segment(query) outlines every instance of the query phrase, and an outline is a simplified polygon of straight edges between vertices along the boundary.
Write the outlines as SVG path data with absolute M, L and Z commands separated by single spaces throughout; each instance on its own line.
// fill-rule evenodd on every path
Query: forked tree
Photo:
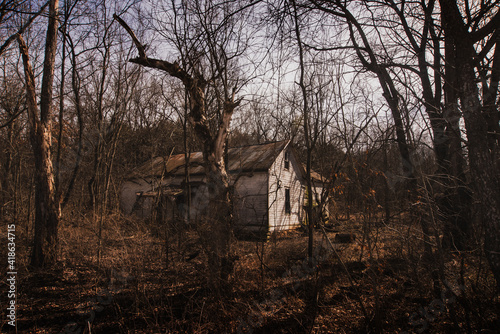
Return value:
M 168 35 L 168 39 L 177 52 L 179 57 L 174 61 L 156 59 L 147 56 L 146 49 L 126 22 L 116 15 L 115 19 L 126 29 L 133 41 L 139 54 L 137 58 L 129 59 L 134 63 L 161 71 L 172 77 L 179 79 L 185 87 L 188 97 L 188 120 L 198 139 L 203 145 L 203 157 L 209 205 L 203 217 L 204 224 L 209 226 L 209 233 L 202 233 L 201 238 L 207 253 L 211 284 L 218 286 L 218 282 L 226 280 L 231 269 L 233 261 L 229 255 L 232 230 L 232 215 L 229 176 L 226 167 L 225 156 L 226 146 L 231 120 L 234 112 L 243 99 L 235 97 L 242 85 L 236 66 L 238 59 L 243 53 L 246 46 L 242 39 L 241 30 L 245 28 L 243 14 L 248 7 L 235 1 L 231 2 L 204 1 L 193 3 L 177 3 L 172 0 L 162 14 L 168 15 L 172 23 L 162 33 Z
M 40 98 L 40 108 L 38 107 L 34 72 L 31 64 L 27 46 L 22 36 L 18 35 L 19 46 L 23 61 L 25 77 L 26 95 L 30 139 L 35 162 L 35 226 L 34 243 L 31 256 L 31 265 L 35 268 L 54 266 L 57 260 L 58 248 L 58 227 L 60 215 L 60 207 L 56 195 L 54 172 L 51 155 L 51 143 L 52 139 L 51 126 L 53 113 L 52 106 L 52 90 L 54 78 L 56 50 L 57 46 L 58 12 L 59 0 L 51 0 L 49 4 L 49 10 L 42 83 Z

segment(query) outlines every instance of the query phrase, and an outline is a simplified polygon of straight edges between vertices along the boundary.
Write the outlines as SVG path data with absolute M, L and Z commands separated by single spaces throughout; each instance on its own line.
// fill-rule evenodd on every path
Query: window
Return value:
M 290 214 L 291 212 L 290 192 L 290 190 L 289 188 L 285 188 L 285 212 L 286 214 Z
M 284 159 L 284 168 L 288 170 L 290 165 L 290 154 L 287 150 L 287 152 L 285 152 Z

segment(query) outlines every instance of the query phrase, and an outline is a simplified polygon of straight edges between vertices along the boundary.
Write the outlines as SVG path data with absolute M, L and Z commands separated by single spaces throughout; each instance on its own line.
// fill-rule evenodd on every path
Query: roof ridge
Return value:
M 283 143 L 290 144 L 288 143 L 292 141 L 288 139 L 286 140 L 274 141 L 270 141 L 263 143 L 256 144 L 252 144 L 237 146 L 229 147 L 229 149 L 235 149 L 252 147 L 257 146 L 261 146 L 273 144 Z M 159 156 L 154 157 L 151 159 L 164 158 L 168 158 L 168 156 L 163 156 L 159 155 Z M 188 153 L 190 155 L 198 153 L 204 153 L 201 151 L 194 151 Z M 186 153 L 177 153 L 170 156 L 172 157 L 181 155 L 185 155 Z
M 253 145 L 248 145 L 237 147 L 233 147 L 228 150 L 229 155 L 228 172 L 239 170 L 259 170 L 268 169 L 275 160 L 277 156 L 287 148 L 291 142 L 290 140 L 277 141 L 264 143 Z M 186 163 L 185 158 L 186 152 L 168 156 L 158 156 L 138 167 L 133 170 L 131 177 L 135 177 L 141 174 L 150 176 L 155 175 L 160 175 L 166 167 L 166 174 L 174 174 L 179 172 Z M 202 152 L 189 152 L 189 157 L 188 168 L 196 168 L 203 165 L 203 161 L 200 161 Z M 265 147 L 263 150 L 259 147 Z
M 276 141 L 268 141 L 263 143 L 255 144 L 250 144 L 237 146 L 229 147 L 229 149 L 242 148 L 256 146 L 261 146 L 265 145 L 276 144 L 286 142 L 290 142 L 290 140 L 288 139 L 284 140 Z

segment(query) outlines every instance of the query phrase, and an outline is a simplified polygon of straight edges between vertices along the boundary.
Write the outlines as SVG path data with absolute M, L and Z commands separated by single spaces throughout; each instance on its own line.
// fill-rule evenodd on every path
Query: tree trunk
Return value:
M 9 124 L 7 130 L 7 143 L 4 148 L 6 156 L 6 160 L 1 168 L 0 191 L 0 221 L 4 221 L 4 214 L 6 210 L 6 206 L 8 195 L 10 191 L 10 184 L 12 160 L 13 152 L 12 154 L 13 140 L 13 124 Z
M 483 106 L 480 98 L 474 66 L 478 61 L 474 47 L 476 42 L 465 26 L 456 2 L 451 0 L 440 0 L 442 10 L 441 17 L 446 35 L 453 37 L 455 49 L 461 51 L 456 53 L 457 82 L 461 83 L 455 88 L 457 88 L 464 118 L 468 141 L 469 159 L 472 181 L 476 198 L 480 204 L 481 218 L 485 228 L 485 240 L 484 249 L 493 274 L 500 288 L 500 174 L 500 159 L 499 145 L 490 138 L 500 134 L 495 131 L 490 134 L 491 124 L 488 113 L 483 113 Z M 498 20 L 498 13 L 491 21 Z M 499 55 L 495 51 L 495 57 Z
M 470 64 L 464 64 L 460 67 L 463 72 L 463 81 L 461 89 L 461 97 L 469 146 L 469 157 L 473 182 L 475 189 L 475 194 L 480 203 L 482 218 L 483 223 L 485 227 L 485 253 L 490 265 L 498 286 L 500 287 L 500 169 L 500 164 L 498 158 L 498 153 L 489 149 L 488 143 L 488 123 L 481 112 L 481 105 L 478 98 L 477 89 L 474 84 L 473 70 Z
M 31 264 L 34 268 L 53 266 L 57 261 L 59 210 L 55 192 L 53 168 L 50 153 L 50 140 L 51 135 L 50 131 L 47 127 L 41 126 L 36 133 L 31 135 L 31 142 L 35 158 L 35 230 L 33 250 L 32 251 Z
M 197 137 L 203 143 L 203 155 L 205 174 L 205 180 L 208 196 L 208 205 L 200 222 L 201 227 L 200 238 L 207 253 L 211 287 L 218 289 L 223 286 L 232 270 L 233 260 L 230 256 L 230 243 L 232 232 L 232 207 L 229 180 L 224 159 L 225 146 L 231 120 L 235 108 L 240 104 L 241 100 L 235 100 L 234 87 L 232 93 L 228 91 L 229 87 L 224 85 L 222 105 L 219 115 L 219 121 L 216 127 L 210 126 L 209 116 L 207 112 L 205 89 L 209 83 L 197 69 L 193 68 L 188 71 L 186 67 L 180 66 L 177 62 L 171 63 L 167 61 L 150 58 L 146 56 L 145 49 L 129 26 L 118 16 L 114 15 L 115 20 L 129 33 L 139 53 L 139 57 L 129 60 L 139 65 L 164 71 L 170 76 L 181 80 L 187 92 L 190 104 L 189 108 L 188 119 Z M 216 78 L 224 77 L 227 63 L 223 65 L 216 63 Z M 182 56 L 187 59 L 191 56 L 187 54 Z
M 439 101 L 435 102 L 428 113 L 434 135 L 434 147 L 438 168 L 438 185 L 442 190 L 442 195 L 437 202 L 441 218 L 444 223 L 444 235 L 443 246 L 450 249 L 462 250 L 466 249 L 466 237 L 470 229 L 470 220 L 471 198 L 467 185 L 465 174 L 465 162 L 459 125 L 461 116 L 458 109 L 457 78 L 457 70 L 455 62 L 456 50 L 453 36 L 445 35 L 445 78 L 443 87 L 444 93 L 444 108 L 441 114 L 437 109 Z
M 306 150 L 306 178 L 307 200 L 306 214 L 308 225 L 308 252 L 309 264 L 312 268 L 314 239 L 314 227 L 316 222 L 313 216 L 313 193 L 311 175 L 312 149 L 310 124 L 309 123 L 309 111 L 308 94 L 305 79 L 305 74 L 304 51 L 300 32 L 296 2 L 292 2 L 294 12 L 293 14 L 295 29 L 295 35 L 299 51 L 299 64 L 300 78 L 298 84 L 301 90 L 303 102 L 302 100 L 303 108 L 302 109 L 304 135 Z
M 205 141 L 205 145 L 203 153 L 205 165 L 206 179 L 209 195 L 209 204 L 203 218 L 208 221 L 211 235 L 206 239 L 206 243 L 208 254 L 208 265 L 212 276 L 210 280 L 214 287 L 218 289 L 227 282 L 228 276 L 232 271 L 233 265 L 233 261 L 230 256 L 230 251 L 233 217 L 231 192 L 230 194 L 229 176 L 227 172 L 224 156 L 226 140 L 233 112 L 237 104 L 232 102 L 226 101 L 222 117 L 216 138 L 205 137 L 206 131 L 196 132 L 199 138 Z M 193 125 L 196 129 L 196 123 L 192 118 Z
M 48 267 L 56 265 L 58 250 L 58 227 L 60 212 L 54 184 L 54 173 L 50 149 L 52 137 L 51 130 L 51 116 L 52 90 L 54 75 L 54 67 L 57 42 L 57 16 L 59 0 L 52 0 L 49 5 L 49 15 L 43 72 L 40 106 L 40 113 L 36 102 L 36 93 L 33 70 L 30 63 L 27 46 L 21 36 L 18 37 L 19 45 L 23 60 L 26 82 L 28 113 L 31 144 L 35 160 L 35 199 L 36 203 L 35 216 L 35 227 L 34 244 L 31 256 L 31 265 L 35 268 Z

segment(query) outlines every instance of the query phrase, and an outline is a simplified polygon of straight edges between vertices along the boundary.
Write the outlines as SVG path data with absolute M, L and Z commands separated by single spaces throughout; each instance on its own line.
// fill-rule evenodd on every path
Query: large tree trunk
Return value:
M 453 36 L 445 35 L 445 53 L 444 108 L 442 113 L 436 112 L 440 125 L 439 130 L 435 130 L 433 125 L 434 143 L 438 167 L 438 183 L 443 187 L 442 196 L 437 202 L 444 224 L 444 237 L 443 244 L 446 248 L 461 250 L 465 250 L 467 236 L 470 230 L 470 216 L 472 201 L 465 174 L 465 167 L 466 163 L 463 152 L 460 125 L 461 117 L 458 104 L 457 83 L 457 70 L 455 62 L 456 50 Z
M 201 114 L 197 106 L 204 106 L 205 102 L 191 99 L 192 111 L 189 116 L 190 121 L 199 139 L 205 143 L 203 153 L 208 191 L 209 195 L 207 209 L 203 217 L 204 223 L 208 223 L 208 234 L 202 236 L 202 242 L 204 242 L 208 257 L 208 262 L 210 274 L 210 281 L 214 288 L 219 289 L 225 285 L 233 267 L 233 261 L 230 255 L 233 218 L 232 202 L 229 179 L 224 155 L 227 142 L 227 137 L 233 112 L 240 102 L 234 102 L 234 95 L 225 101 L 217 134 L 213 137 L 209 135 L 208 124 L 202 124 L 205 118 L 199 115 L 206 115 L 204 110 Z M 195 98 L 200 95 L 193 94 Z
M 200 223 L 208 228 L 205 235 L 200 235 L 205 248 L 207 252 L 210 277 L 210 282 L 218 289 L 220 286 L 219 282 L 223 283 L 227 281 L 229 275 L 232 271 L 232 262 L 229 257 L 232 231 L 232 218 L 233 216 L 228 174 L 225 169 L 224 157 L 213 152 L 206 161 L 206 180 L 209 196 L 207 209 L 203 216 Z M 214 161 L 219 160 L 219 163 L 214 163 Z M 202 231 L 206 230 L 202 227 Z
M 459 84 L 457 88 L 467 133 L 470 170 L 476 198 L 480 206 L 481 218 L 484 225 L 485 235 L 485 252 L 495 279 L 500 288 L 500 171 L 500 160 L 499 143 L 491 138 L 500 134 L 497 128 L 491 129 L 490 115 L 483 110 L 474 67 L 478 60 L 474 46 L 477 41 L 464 24 L 456 2 L 451 0 L 440 0 L 442 11 L 441 15 L 446 35 L 452 36 L 457 51 L 455 59 Z M 498 22 L 500 13 L 490 20 Z M 498 58 L 498 44 L 494 54 Z M 483 29 L 491 29 L 486 24 Z M 493 31 L 492 34 L 498 34 L 498 31 Z
M 31 258 L 31 265 L 36 268 L 52 266 L 57 262 L 58 246 L 58 236 L 59 206 L 56 199 L 53 168 L 51 159 L 50 148 L 51 135 L 50 129 L 44 126 L 40 126 L 35 133 L 31 135 L 31 143 L 35 158 L 35 226 L 34 243 Z
M 29 59 L 27 46 L 21 36 L 18 37 L 19 45 L 23 60 L 26 81 L 27 99 L 31 144 L 35 160 L 35 199 L 36 203 L 35 216 L 35 228 L 34 243 L 31 256 L 31 265 L 36 268 L 54 266 L 57 260 L 58 248 L 58 227 L 60 212 L 55 189 L 53 168 L 50 149 L 52 136 L 51 131 L 51 116 L 52 90 L 54 75 L 54 67 L 57 42 L 57 16 L 59 0 L 52 0 L 49 5 L 49 18 L 47 34 L 40 104 L 40 113 L 36 101 L 36 90 L 34 82 L 34 74 Z
M 463 72 L 463 79 L 461 90 L 461 99 L 467 133 L 469 148 L 469 158 L 476 199 L 479 200 L 483 223 L 485 228 L 485 253 L 490 265 L 495 278 L 500 288 L 500 168 L 498 147 L 494 150 L 490 150 L 488 143 L 488 123 L 481 111 L 482 107 L 477 94 L 477 88 L 474 83 L 473 70 L 469 64 L 463 64 L 459 67 Z

